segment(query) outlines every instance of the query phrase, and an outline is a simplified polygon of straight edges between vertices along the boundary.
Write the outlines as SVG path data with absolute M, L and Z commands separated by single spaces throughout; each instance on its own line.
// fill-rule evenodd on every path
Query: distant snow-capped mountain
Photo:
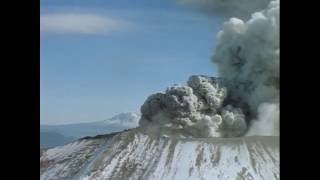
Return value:
M 266 137 L 260 136 L 254 137 L 232 138 L 193 138 L 187 139 L 164 137 L 150 136 L 139 132 L 139 128 L 124 132 L 81 139 L 67 145 L 46 150 L 42 154 L 40 158 L 40 179 L 45 180 L 67 179 L 92 180 L 99 180 L 103 179 L 114 180 L 136 180 L 140 179 L 149 180 L 168 180 L 174 179 L 178 180 L 182 179 L 195 180 L 206 179 L 229 180 L 242 179 L 240 180 L 261 179 L 275 180 L 279 179 L 279 137 Z
M 122 113 L 108 119 L 100 121 L 85 123 L 70 124 L 60 125 L 40 125 L 40 134 L 41 142 L 48 142 L 45 144 L 41 143 L 42 147 L 50 147 L 58 145 L 63 145 L 66 141 L 55 141 L 54 137 L 50 137 L 47 135 L 54 134 L 60 134 L 60 136 L 68 137 L 69 141 L 70 142 L 75 139 L 81 138 L 87 136 L 94 136 L 100 134 L 105 134 L 122 131 L 126 129 L 129 129 L 137 127 L 139 122 L 140 114 L 136 113 L 128 112 L 130 113 Z M 54 144 L 50 144 L 49 142 L 56 142 Z M 62 144 L 57 143 L 57 142 L 65 142 Z M 46 134 L 46 137 L 41 135 Z
M 103 121 L 99 121 L 95 123 L 107 125 L 115 124 L 123 126 L 127 126 L 132 128 L 133 127 L 137 127 L 139 122 L 140 114 L 136 113 L 132 113 L 128 112 L 130 113 L 121 113 L 113 117 Z

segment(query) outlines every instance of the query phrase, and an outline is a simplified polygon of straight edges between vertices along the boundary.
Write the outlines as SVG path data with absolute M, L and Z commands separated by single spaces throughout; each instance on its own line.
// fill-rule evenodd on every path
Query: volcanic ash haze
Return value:
M 224 23 L 222 30 L 217 35 L 217 45 L 212 60 L 218 67 L 219 73 L 219 78 L 203 76 L 191 76 L 188 81 L 187 85 L 176 85 L 168 88 L 165 93 L 156 93 L 147 98 L 141 109 L 142 117 L 139 124 L 152 132 L 156 132 L 183 137 L 237 137 L 247 135 L 262 135 L 266 136 L 279 135 L 279 83 L 280 79 L 279 72 L 279 56 L 280 52 L 279 41 L 279 0 L 269 2 L 264 10 L 252 13 L 251 18 L 246 21 L 234 17 Z M 230 0 L 223 3 L 230 2 L 233 6 L 236 2 Z M 218 1 L 209 1 L 213 4 L 218 3 Z M 208 1 L 198 1 L 203 3 Z

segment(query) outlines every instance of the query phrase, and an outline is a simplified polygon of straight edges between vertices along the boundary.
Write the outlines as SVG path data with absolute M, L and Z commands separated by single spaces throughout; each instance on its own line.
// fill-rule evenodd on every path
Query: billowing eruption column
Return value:
M 279 56 L 280 52 L 279 43 L 279 0 L 269 2 L 271 3 L 263 10 L 253 13 L 247 22 L 237 18 L 231 18 L 228 22 L 224 23 L 223 28 L 217 35 L 218 42 L 213 56 L 212 61 L 217 64 L 219 71 L 219 78 L 203 76 L 191 76 L 186 86 L 180 86 L 176 85 L 168 88 L 165 93 L 157 93 L 149 96 L 141 108 L 142 116 L 140 122 L 140 126 L 147 130 L 172 136 L 191 137 L 237 137 L 247 135 L 279 135 Z M 201 2 L 210 2 L 214 4 L 221 1 L 213 1 L 198 1 Z M 229 2 L 234 4 L 235 0 L 223 1 Z M 263 3 L 266 1 L 258 1 Z M 189 2 L 196 2 L 191 0 Z

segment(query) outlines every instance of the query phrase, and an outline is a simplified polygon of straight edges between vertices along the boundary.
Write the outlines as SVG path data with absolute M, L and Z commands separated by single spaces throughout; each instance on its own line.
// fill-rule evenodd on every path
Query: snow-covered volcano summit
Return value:
M 269 179 L 267 180 L 279 179 L 279 141 L 278 137 L 265 137 L 261 136 L 240 138 L 197 138 L 187 139 L 159 137 L 144 134 L 139 132 L 139 129 L 134 129 L 125 132 L 82 139 L 67 145 L 50 149 L 44 152 L 40 158 L 40 175 L 42 180 L 65 179 L 88 179 L 92 180 L 96 179 L 115 180 L 136 180 L 141 179 L 145 180 L 190 179 L 211 179 L 225 180 L 248 179 Z

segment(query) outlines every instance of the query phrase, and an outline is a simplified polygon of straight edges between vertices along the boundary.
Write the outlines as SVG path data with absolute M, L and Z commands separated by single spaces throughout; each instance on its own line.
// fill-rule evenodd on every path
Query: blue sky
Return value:
M 95 121 L 102 120 L 122 112 L 136 112 L 150 94 L 165 90 L 169 85 L 185 83 L 190 75 L 199 74 L 216 75 L 216 68 L 210 61 L 215 44 L 215 35 L 219 30 L 223 21 L 219 18 L 206 16 L 177 5 L 171 0 L 92 0 L 88 1 L 82 0 L 41 0 L 41 45 L 40 49 L 41 71 L 41 115 L 41 124 L 63 124 Z

